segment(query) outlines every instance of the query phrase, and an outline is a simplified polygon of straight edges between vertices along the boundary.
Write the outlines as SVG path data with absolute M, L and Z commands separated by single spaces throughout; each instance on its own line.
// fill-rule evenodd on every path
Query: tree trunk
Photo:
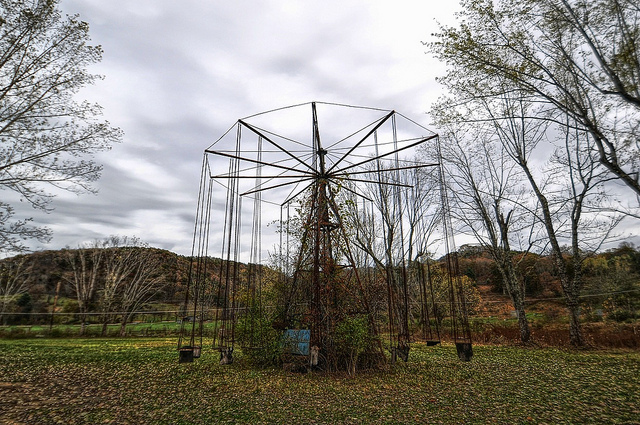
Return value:
M 564 295 L 567 301 L 567 305 L 570 315 L 570 341 L 572 345 L 579 347 L 584 346 L 584 341 L 582 337 L 580 319 L 579 321 L 580 310 L 578 297 L 581 277 L 581 267 L 579 259 L 579 250 L 577 244 L 577 231 L 579 222 L 579 218 L 581 203 L 574 207 L 574 213 L 572 217 L 572 242 L 573 256 L 571 265 L 567 263 L 563 256 L 563 252 L 559 244 L 553 224 L 549 207 L 549 203 L 536 184 L 534 178 L 525 164 L 523 168 L 540 203 L 542 208 L 544 219 L 543 221 L 546 228 L 552 250 L 554 261 L 558 271 Z
M 126 315 L 124 315 L 121 322 L 120 333 L 120 337 L 125 337 L 126 335 L 126 327 L 128 320 L 128 319 Z
M 582 335 L 580 319 L 580 306 L 578 300 L 573 300 L 567 299 L 567 307 L 569 311 L 570 319 L 570 327 L 569 331 L 570 335 L 570 342 L 573 346 L 578 347 L 585 347 L 585 342 Z
M 510 248 L 509 235 L 509 223 L 512 211 L 508 213 L 506 217 L 501 212 L 496 202 L 495 209 L 496 217 L 500 231 L 501 247 L 497 246 L 497 240 L 494 244 L 494 258 L 502 274 L 506 288 L 511 300 L 517 315 L 520 332 L 521 342 L 525 343 L 529 342 L 531 335 L 528 320 L 526 316 L 524 299 L 525 297 L 525 288 L 520 279 L 513 263 L 513 256 Z
M 521 342 L 525 343 L 529 342 L 531 337 L 530 328 L 524 307 L 524 303 L 520 302 L 513 298 L 513 303 L 517 314 L 520 333 Z
M 517 275 L 510 257 L 508 255 L 509 262 L 507 267 L 510 277 L 508 281 L 509 290 L 515 310 L 516 310 L 520 330 L 521 342 L 526 343 L 530 341 L 531 334 L 529 325 L 525 310 L 525 289 Z
M 86 308 L 81 303 L 80 308 L 80 315 L 81 325 L 79 335 L 84 337 L 86 329 L 87 325 L 87 319 Z
M 524 299 L 524 292 L 521 287 L 519 280 L 516 275 L 512 264 L 502 264 L 500 268 L 505 270 L 503 272 L 505 287 L 512 301 L 512 303 L 517 315 L 521 342 L 525 343 L 529 342 L 531 337 L 530 328 L 526 315 Z

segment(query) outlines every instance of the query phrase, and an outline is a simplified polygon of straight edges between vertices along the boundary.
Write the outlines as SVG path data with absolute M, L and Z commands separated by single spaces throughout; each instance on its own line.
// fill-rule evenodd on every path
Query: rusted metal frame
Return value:
M 285 307 L 284 316 L 285 321 L 289 313 L 290 306 L 298 288 L 298 279 L 306 247 L 305 243 L 308 239 L 311 222 L 313 218 L 313 213 L 317 197 L 313 196 L 310 210 L 305 221 L 304 229 L 301 241 L 300 251 L 299 252 L 294 271 L 292 286 L 291 291 L 289 292 L 287 301 Z
M 322 348 L 322 343 L 325 336 L 321 326 L 323 315 L 322 309 L 320 281 L 320 263 L 321 249 L 324 263 L 323 270 L 326 270 L 326 247 L 328 240 L 325 240 L 321 226 L 326 214 L 328 220 L 327 192 L 326 194 L 327 182 L 324 177 L 325 169 L 324 157 L 327 152 L 322 149 L 319 132 L 316 106 L 315 102 L 312 102 L 312 133 L 313 147 L 317 156 L 318 164 L 320 172 L 315 181 L 314 188 L 314 204 L 315 208 L 311 210 L 311 214 L 315 213 L 315 219 L 313 249 L 312 282 L 313 287 L 311 307 L 312 307 L 312 321 L 311 338 L 310 342 Z M 321 246 L 321 237 L 325 243 Z M 330 232 L 325 238 L 330 239 Z
M 268 166 L 298 173 L 302 173 L 306 175 L 313 175 L 313 173 L 302 170 L 266 162 L 244 157 L 237 155 L 229 154 L 221 151 L 205 150 L 206 153 L 227 157 L 232 159 L 236 159 L 254 163 L 257 164 L 264 165 Z
M 262 178 L 267 179 L 273 179 L 294 178 L 303 178 L 310 179 L 309 174 L 293 175 L 289 175 L 282 174 L 278 175 L 261 176 Z M 222 175 L 211 176 L 212 179 L 220 179 L 227 178 L 231 177 L 235 179 L 255 179 L 256 177 L 255 175 L 237 176 L 232 176 L 221 174 Z M 263 163 L 259 165 L 264 165 Z
M 304 166 L 314 171 L 308 164 L 296 156 L 292 154 L 287 150 L 283 148 L 260 131 L 256 128 L 242 120 L 238 120 L 238 123 L 246 127 L 253 132 L 280 150 L 284 153 L 292 158 L 297 161 Z
M 231 290 L 232 288 L 231 317 L 231 348 L 233 349 L 235 344 L 237 320 L 240 310 L 240 301 L 237 295 L 238 289 L 240 286 L 240 263 L 239 258 L 242 223 L 242 206 L 243 198 L 238 194 L 236 204 L 235 224 L 234 247 L 234 261 L 233 276 Z
M 379 123 L 372 128 L 365 136 L 337 161 L 332 166 L 328 171 L 329 174 L 334 169 L 347 157 L 356 149 L 372 134 L 379 128 L 391 117 L 395 114 L 395 111 L 391 111 L 391 112 L 381 119 Z
M 397 167 L 386 169 L 379 170 L 384 172 L 397 171 L 425 168 L 428 167 L 435 167 L 439 165 L 438 163 L 431 163 L 427 164 L 423 164 L 410 166 L 401 167 Z M 365 174 L 372 173 L 372 171 L 357 171 L 349 173 L 345 173 L 345 176 L 360 174 Z M 330 176 L 335 177 L 339 177 L 341 174 L 334 173 Z
M 326 207 L 326 192 L 323 197 L 322 193 L 326 188 L 318 183 L 315 187 L 315 198 L 319 200 L 314 210 L 310 211 L 312 216 L 315 211 L 313 234 L 313 249 L 312 282 L 312 300 L 311 304 L 312 312 L 312 327 L 311 331 L 312 337 L 310 343 L 317 345 L 322 348 L 322 341 L 326 335 L 322 332 L 321 325 L 323 313 L 321 309 L 320 267 L 321 243 L 322 232 L 321 227 L 321 217 Z
M 201 292 L 204 299 L 204 283 L 206 272 L 206 245 L 208 241 L 208 231 L 212 192 L 212 186 L 209 181 L 205 180 L 203 189 L 201 191 L 203 198 L 206 194 L 206 201 L 199 202 L 199 210 L 197 214 L 200 218 L 198 244 L 196 259 L 194 294 L 194 299 L 191 329 L 190 346 L 195 347 L 196 330 L 196 326 L 198 314 L 198 304 Z M 200 347 L 202 347 L 202 329 L 203 323 L 202 319 L 199 323 L 200 339 Z M 204 314 L 202 305 L 201 307 L 201 320 Z M 195 257 L 192 255 L 191 263 Z
M 255 310 L 258 309 L 259 317 L 262 317 L 262 269 L 261 265 L 262 223 L 262 197 L 260 193 L 254 197 L 253 213 L 252 234 L 250 248 L 250 257 L 249 274 L 247 283 L 248 287 L 248 291 L 251 295 L 247 305 L 249 309 L 250 319 L 249 327 L 250 331 L 249 346 L 253 347 L 257 346 L 256 341 L 256 337 Z M 255 187 L 262 187 L 262 166 L 258 165 L 255 169 L 256 173 L 255 178 Z M 261 160 L 263 153 L 262 147 L 263 139 L 259 136 L 257 150 L 257 159 Z M 261 328 L 258 336 L 261 345 L 263 340 L 263 331 Z
M 188 307 L 189 297 L 192 281 L 193 283 L 193 258 L 196 252 L 195 245 L 196 247 L 196 240 L 198 233 L 199 218 L 201 218 L 201 204 L 203 201 L 203 191 L 206 187 L 205 177 L 208 165 L 206 155 L 203 155 L 203 159 L 201 168 L 201 172 L 199 189 L 196 212 L 196 216 L 194 224 L 194 237 L 192 242 L 191 255 L 187 276 L 188 276 L 186 288 L 185 299 L 183 308 L 184 314 L 188 314 Z M 181 320 L 180 332 L 178 342 L 178 349 L 182 348 L 182 342 L 186 329 L 184 317 Z M 57 301 L 57 292 L 55 301 L 54 299 L 54 305 Z
M 458 343 L 460 339 L 459 337 L 460 327 L 463 327 L 462 332 L 466 335 L 462 338 L 466 340 L 467 332 L 469 330 L 468 319 L 465 323 L 465 314 L 466 306 L 459 303 L 459 309 L 456 309 L 456 302 L 459 298 L 462 288 L 459 279 L 457 267 L 458 261 L 457 256 L 457 252 L 453 251 L 453 245 L 452 226 L 449 213 L 450 209 L 449 205 L 449 201 L 444 180 L 444 167 L 441 161 L 439 169 L 440 190 L 442 209 L 443 228 L 446 256 L 446 260 L 449 288 L 450 306 L 452 318 L 454 343 Z M 442 158 L 441 149 L 439 142 L 436 147 L 440 159 Z M 459 319 L 457 310 L 464 310 L 459 312 L 461 317 Z M 456 276 L 452 276 L 455 272 Z M 455 293 L 458 289 L 458 294 Z
M 315 177 L 313 180 L 313 182 L 306 186 L 304 188 L 297 192 L 295 194 L 290 196 L 282 202 L 281 206 L 285 205 L 290 202 L 301 194 L 307 190 L 315 183 L 316 179 Z
M 367 196 L 357 192 L 357 191 L 350 188 L 346 186 L 341 186 L 342 188 L 355 195 L 358 197 L 360 197 L 365 199 L 371 202 L 375 202 Z
M 400 209 L 399 212 L 399 217 L 400 236 L 402 273 L 403 307 L 402 315 L 401 317 L 404 328 L 402 336 L 406 339 L 405 343 L 408 344 L 410 340 L 408 316 L 409 316 L 408 293 L 408 278 L 406 264 L 405 237 L 404 238 L 403 213 L 402 198 L 398 186 L 394 186 L 393 194 Z M 394 114 L 392 118 L 393 148 L 394 147 L 395 152 L 394 164 L 396 169 L 394 172 L 396 181 L 401 181 L 401 177 L 399 172 L 400 162 L 397 151 L 398 147 L 396 119 Z
M 324 176 L 325 172 L 324 156 L 328 152 L 322 148 L 319 131 L 317 114 L 316 103 L 312 101 L 312 129 L 313 133 L 312 136 L 313 144 L 316 150 L 316 154 L 320 162 L 320 171 Z
M 312 177 L 307 177 L 307 178 L 296 180 L 297 181 L 288 182 L 266 187 L 254 189 L 241 193 L 240 196 L 243 196 L 268 190 L 286 186 L 288 185 L 300 183 L 300 182 L 315 179 Z
M 334 174 L 340 173 L 352 168 L 359 166 L 372 161 L 378 160 L 387 156 L 395 154 L 423 143 L 439 136 L 437 134 L 421 139 L 416 142 L 395 150 L 390 152 L 379 155 L 349 166 L 336 171 Z
M 303 174 L 295 175 L 285 174 L 287 170 L 277 175 L 261 176 L 261 180 L 263 179 L 267 179 L 264 183 L 279 179 L 299 179 L 292 183 L 295 184 L 299 182 L 304 181 L 309 179 L 308 174 Z M 237 175 L 232 177 L 235 179 L 253 179 L 256 177 L 253 175 Z M 228 178 L 232 176 L 225 174 L 220 174 L 216 176 L 212 176 L 213 179 Z M 257 192 L 261 189 L 254 189 L 259 187 L 261 185 L 256 185 L 251 192 L 246 192 L 240 195 L 243 196 L 251 193 Z M 258 166 L 254 169 L 258 169 L 264 165 L 259 163 Z M 269 187 L 274 188 L 286 185 L 291 183 L 281 185 L 275 186 Z M 250 169 L 245 169 L 243 171 L 247 171 Z M 268 189 L 266 187 L 264 190 Z
M 227 322 L 229 319 L 229 302 L 231 279 L 231 259 L 232 237 L 234 222 L 235 203 L 237 202 L 237 181 L 233 180 L 227 187 L 227 195 L 224 224 L 224 228 L 221 258 L 221 264 L 219 280 L 219 293 L 223 292 L 223 298 L 222 311 L 216 309 L 216 323 L 220 313 L 221 328 L 216 331 L 220 331 L 218 349 L 221 351 L 227 348 L 229 328 L 227 330 Z M 236 155 L 231 158 L 235 160 L 229 162 L 229 178 L 231 180 L 238 160 L 242 159 Z M 240 137 L 240 127 L 238 127 L 237 134 L 236 152 L 238 152 L 238 148 Z M 216 342 L 214 337 L 214 344 Z
M 390 186 L 394 186 L 408 188 L 414 187 L 413 186 L 402 183 L 386 182 L 380 182 L 370 180 L 360 179 L 354 179 L 347 177 L 343 178 L 346 180 L 357 182 L 376 184 L 381 184 Z
M 337 146 L 347 140 L 354 136 L 363 131 L 372 124 L 372 123 L 370 123 L 358 130 L 339 140 L 338 140 L 328 147 L 328 149 L 332 149 L 335 153 L 335 151 L 341 151 L 349 149 L 349 147 L 347 146 L 340 148 L 333 149 L 336 145 Z M 394 111 L 385 110 L 381 110 L 381 112 L 385 112 L 389 113 Z M 367 147 L 367 145 L 363 146 L 362 145 L 359 147 Z M 374 123 L 378 121 L 374 119 L 373 124 Z M 369 147 L 371 147 L 370 144 Z
M 200 281 L 202 286 L 201 299 L 205 300 L 205 283 L 207 279 L 207 273 L 209 238 L 209 234 L 212 200 L 213 196 L 213 186 L 211 183 L 211 179 L 209 179 L 208 183 L 207 206 L 206 204 L 204 224 L 205 228 L 203 229 L 204 237 L 204 242 L 199 250 L 199 258 L 203 260 L 204 263 L 202 273 L 200 276 Z M 200 310 L 199 333 L 199 346 L 202 350 L 203 342 L 204 318 L 204 302 L 201 302 Z M 194 322 L 195 320 L 195 307 L 194 309 Z

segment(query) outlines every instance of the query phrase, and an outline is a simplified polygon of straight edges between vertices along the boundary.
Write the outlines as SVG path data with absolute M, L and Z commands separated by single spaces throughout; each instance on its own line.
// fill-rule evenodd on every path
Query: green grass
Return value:
M 414 343 L 409 362 L 384 371 L 361 372 L 354 379 L 342 374 L 291 374 L 278 369 L 253 369 L 240 359 L 232 366 L 219 366 L 217 354 L 206 350 L 203 357 L 190 364 L 178 364 L 175 339 L 40 339 L 0 340 L 0 423 L 122 424 L 261 423 L 504 423 L 638 423 L 640 414 L 640 352 L 570 351 L 487 346 L 475 346 L 473 360 L 465 364 L 458 360 L 453 346 L 429 347 Z
M 0 338 L 22 338 L 45 337 L 57 337 L 68 338 L 80 336 L 81 324 L 57 324 L 50 328 L 47 324 L 38 324 L 36 325 L 20 325 L 0 326 Z M 136 322 L 128 323 L 126 327 L 127 336 L 143 336 L 156 337 L 175 336 L 179 335 L 182 325 L 174 321 L 165 321 L 163 322 Z M 84 337 L 100 337 L 102 332 L 102 324 L 96 323 L 86 325 Z M 119 337 L 121 328 L 120 324 L 109 324 L 107 328 L 107 332 L 105 336 L 112 337 Z M 210 322 L 204 323 L 204 335 L 211 336 L 216 326 Z M 186 329 L 190 332 L 192 323 L 190 322 L 185 324 Z

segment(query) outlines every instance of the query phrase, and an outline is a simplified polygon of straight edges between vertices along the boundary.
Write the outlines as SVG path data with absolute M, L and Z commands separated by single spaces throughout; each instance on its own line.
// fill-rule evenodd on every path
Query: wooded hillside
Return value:
M 123 327 L 132 320 L 143 321 L 176 320 L 185 314 L 180 310 L 183 303 L 191 264 L 190 259 L 165 250 L 139 246 L 112 247 L 107 246 L 31 253 L 0 260 L 0 320 L 2 325 L 39 324 L 98 324 L 119 323 Z M 629 244 L 622 244 L 617 248 L 590 256 L 585 262 L 585 287 L 581 300 L 583 322 L 637 322 L 640 308 L 640 250 Z M 515 315 L 501 276 L 489 254 L 478 246 L 464 245 L 457 252 L 461 272 L 470 286 L 470 309 L 474 320 L 501 324 L 514 319 Z M 552 257 L 531 253 L 521 253 L 513 258 L 524 282 L 527 304 L 527 314 L 539 319 L 539 324 L 562 324 L 566 314 L 559 279 L 555 272 Z M 211 259 L 208 273 L 214 278 L 221 260 Z

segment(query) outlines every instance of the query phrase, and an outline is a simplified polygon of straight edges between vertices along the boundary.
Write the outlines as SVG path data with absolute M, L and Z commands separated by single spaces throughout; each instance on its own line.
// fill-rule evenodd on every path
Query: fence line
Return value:
M 184 310 L 155 310 L 153 311 L 113 312 L 88 312 L 84 313 L 76 312 L 35 312 L 31 313 L 25 312 L 0 312 L 0 315 L 25 315 L 32 316 L 36 315 L 49 316 L 61 316 L 78 315 L 93 316 L 116 315 L 129 315 L 133 316 L 137 315 L 158 314 L 166 314 L 185 315 Z M 614 295 L 637 292 L 640 292 L 640 288 L 630 290 L 607 292 L 592 294 L 587 294 L 581 295 L 577 298 L 590 298 L 608 295 Z M 565 300 L 563 295 L 558 297 L 539 298 L 525 299 L 525 303 L 530 303 L 544 301 Z M 512 300 L 483 300 L 482 303 L 503 303 L 510 304 Z M 237 311 L 247 310 L 247 307 L 233 309 Z M 219 307 L 210 307 L 205 310 L 221 309 Z M 275 308 L 275 306 L 262 306 L 266 309 Z M 436 302 L 436 304 L 444 304 L 448 305 L 448 302 Z M 191 316 L 188 310 L 186 316 Z M 414 301 L 413 305 L 420 305 Z

